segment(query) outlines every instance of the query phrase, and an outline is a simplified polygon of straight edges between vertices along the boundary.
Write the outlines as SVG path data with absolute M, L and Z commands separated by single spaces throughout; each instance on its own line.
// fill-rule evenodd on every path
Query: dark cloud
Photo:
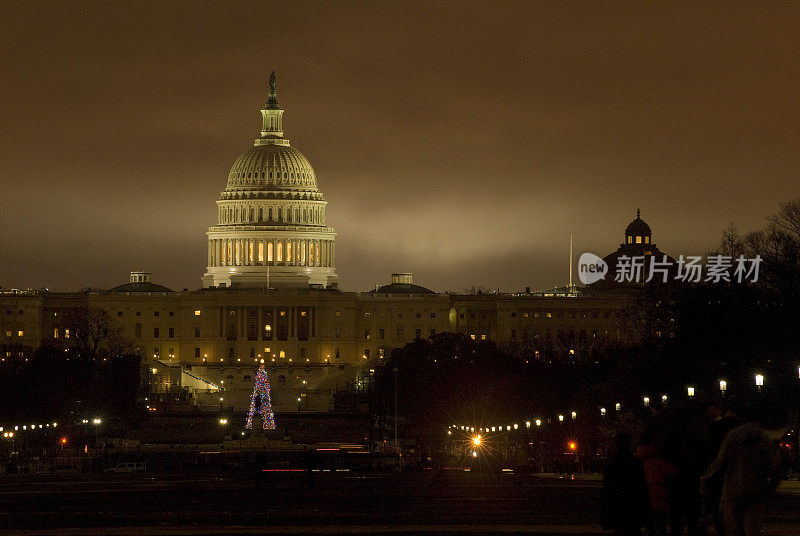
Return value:
M 198 287 L 205 263 L 205 229 L 215 221 L 215 201 L 232 163 L 257 134 L 269 71 L 277 70 L 288 138 L 311 160 L 329 204 L 329 222 L 337 229 L 337 268 L 344 288 L 365 290 L 385 281 L 391 270 L 413 270 L 419 282 L 437 289 L 546 287 L 565 282 L 569 232 L 575 233 L 576 249 L 606 252 L 614 249 L 639 206 L 661 248 L 669 253 L 703 253 L 717 244 L 722 227 L 735 220 L 744 229 L 757 227 L 779 202 L 800 195 L 800 105 L 795 93 L 800 84 L 799 8 L 797 4 L 635 4 L 625 5 L 458 2 L 346 3 L 19 3 L 2 7 L 7 31 L 0 32 L 1 104 L 0 167 L 4 194 L 0 199 L 0 286 L 108 287 L 125 280 L 129 268 L 151 269 L 157 281 L 176 288 Z

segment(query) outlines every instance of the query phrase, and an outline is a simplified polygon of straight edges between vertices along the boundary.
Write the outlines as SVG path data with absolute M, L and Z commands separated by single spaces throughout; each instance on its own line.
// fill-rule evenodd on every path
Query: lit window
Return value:
M 627 243 L 632 243 L 632 236 L 628 236 L 627 239 Z
M 13 336 L 12 335 L 12 331 L 11 330 L 7 330 L 6 332 L 6 336 L 9 337 Z
M 258 262 L 264 262 L 264 246 L 262 242 L 259 242 L 258 247 Z
M 248 262 L 253 263 L 254 255 L 254 245 L 252 241 L 249 243 L 248 254 Z
M 64 332 L 64 336 L 65 338 L 69 338 L 70 336 L 70 331 L 69 329 L 65 329 Z
M 277 245 L 276 262 L 283 262 L 283 246 L 282 242 L 278 242 Z
M 484 341 L 486 340 L 486 335 L 484 334 L 481 335 L 481 340 Z
M 336 317 L 340 317 L 342 316 L 342 312 L 340 311 L 335 311 L 335 315 Z
M 307 316 L 307 311 L 301 311 L 300 314 L 301 317 L 303 317 Z
M 645 236 L 644 239 L 644 243 L 649 244 L 650 242 L 650 238 L 649 236 Z
M 551 318 L 552 317 L 552 313 L 551 312 L 547 312 L 546 315 L 547 318 Z
M 285 351 L 283 350 L 282 349 L 279 353 L 279 357 L 281 358 L 285 358 Z
M 286 245 L 286 262 L 291 262 L 292 260 L 292 243 L 290 240 Z
M 58 332 L 58 328 L 55 328 L 54 331 L 53 336 L 54 338 L 58 338 L 59 334 Z
M 642 237 L 640 236 L 636 236 L 636 242 L 637 244 L 641 244 L 642 242 Z
M 273 245 L 271 242 L 267 244 L 267 262 L 273 262 Z M 271 213 L 270 215 L 270 221 L 271 219 Z
M 470 336 L 471 340 L 475 340 L 476 338 L 475 334 L 471 334 Z
M 24 336 L 24 332 L 23 330 L 19 330 L 18 333 L 18 337 L 22 337 Z
M 201 310 L 195 310 L 194 313 L 195 316 L 200 316 L 201 314 Z
M 370 317 L 370 312 L 365 312 L 364 315 L 366 317 Z

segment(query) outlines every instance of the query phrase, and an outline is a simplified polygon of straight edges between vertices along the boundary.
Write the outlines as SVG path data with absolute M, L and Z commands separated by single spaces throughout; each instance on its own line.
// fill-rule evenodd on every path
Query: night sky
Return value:
M 328 223 L 338 231 L 336 262 L 342 290 L 369 290 L 396 271 L 413 271 L 416 283 L 441 291 L 481 286 L 509 291 L 565 284 L 567 278 L 569 233 L 574 232 L 576 253 L 589 250 L 604 255 L 620 245 L 624 229 L 640 207 L 659 247 L 673 256 L 704 253 L 717 246 L 723 228 L 733 220 L 744 231 L 756 228 L 785 201 L 800 195 L 800 3 L 631 3 L 625 6 L 554 2 L 257 2 L 18 3 L 0 6 L 0 178 L 0 287 L 66 289 L 107 288 L 127 281 L 130 269 L 152 270 L 154 281 L 175 288 L 199 288 L 206 261 L 206 229 L 216 221 L 216 201 L 234 161 L 258 135 L 269 73 L 276 70 L 287 138 L 311 161 L 328 204 Z

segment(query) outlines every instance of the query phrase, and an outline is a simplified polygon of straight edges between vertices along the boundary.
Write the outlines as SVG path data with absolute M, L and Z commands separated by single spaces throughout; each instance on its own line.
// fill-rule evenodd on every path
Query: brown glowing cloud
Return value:
M 638 206 L 653 228 L 655 241 L 669 253 L 703 253 L 717 244 L 722 227 L 735 220 L 744 231 L 759 226 L 781 201 L 800 195 L 800 107 L 795 93 L 800 84 L 799 6 L 789 3 L 748 5 L 634 4 L 623 6 L 485 2 L 154 4 L 129 3 L 19 4 L 3 7 L 8 29 L 0 34 L 2 128 L 0 132 L 0 242 L 0 285 L 7 287 L 109 287 L 125 280 L 129 268 L 151 269 L 155 280 L 174 288 L 199 287 L 205 261 L 205 229 L 215 221 L 215 202 L 232 163 L 257 135 L 268 73 L 275 68 L 288 138 L 310 159 L 329 204 L 328 222 L 337 229 L 337 267 L 344 289 L 367 290 L 386 280 L 391 270 L 412 270 L 419 283 L 441 290 L 481 285 L 508 290 L 565 283 L 569 233 L 574 232 L 576 249 L 604 253 L 615 248 Z

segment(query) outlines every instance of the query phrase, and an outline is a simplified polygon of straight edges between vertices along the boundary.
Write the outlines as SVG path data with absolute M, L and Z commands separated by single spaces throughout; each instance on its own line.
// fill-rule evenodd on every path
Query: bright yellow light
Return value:
M 479 446 L 481 443 L 481 437 L 482 436 L 478 435 L 474 437 L 473 440 L 474 445 Z
M 572 442 L 569 442 L 568 446 L 571 451 L 575 451 L 577 449 L 577 445 L 574 441 L 570 441 Z

